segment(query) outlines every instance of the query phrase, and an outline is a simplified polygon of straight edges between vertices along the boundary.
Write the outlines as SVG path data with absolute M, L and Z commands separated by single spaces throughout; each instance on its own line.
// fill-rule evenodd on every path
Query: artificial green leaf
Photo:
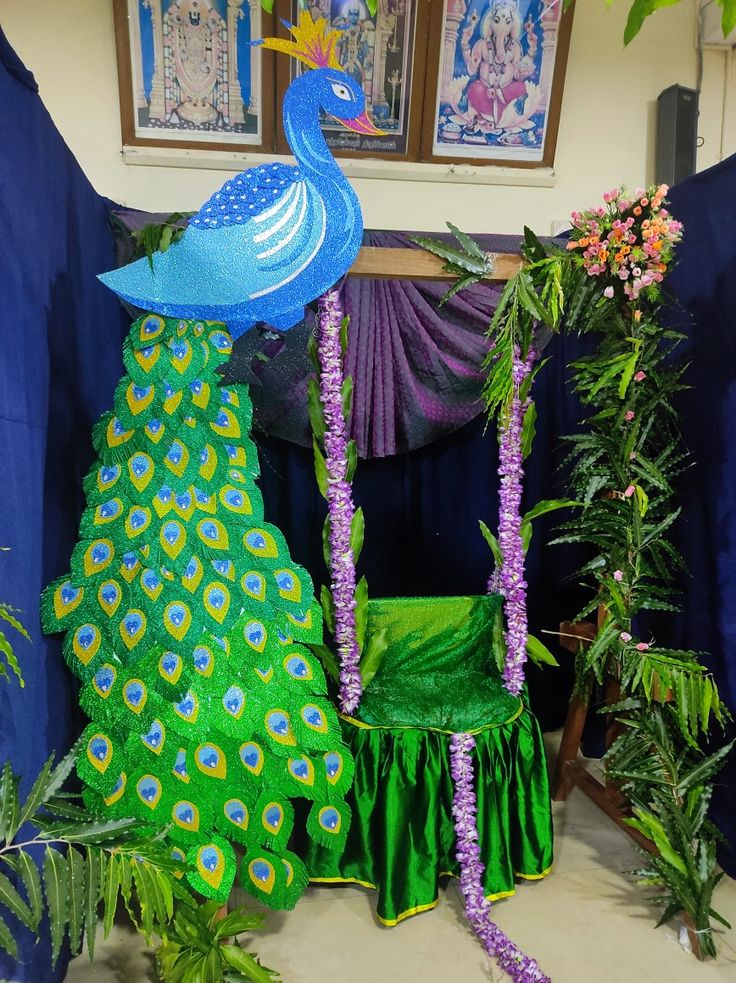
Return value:
M 349 483 L 353 480 L 357 464 L 357 447 L 355 441 L 351 439 L 348 442 L 346 450 L 347 465 L 346 472 L 346 479 Z
M 328 514 L 325 519 L 323 526 L 322 533 L 323 559 L 326 567 L 328 571 L 332 572 L 332 558 L 330 540 L 330 536 L 331 526 L 330 519 Z
M 638 359 L 638 350 L 629 357 L 624 366 L 619 383 L 618 393 L 620 398 L 624 399 L 629 386 L 636 370 Z
M 310 422 L 314 436 L 319 443 L 323 440 L 326 429 L 323 406 L 320 399 L 319 387 L 317 381 L 314 377 L 310 377 L 307 384 L 307 405 Z
M 384 655 L 388 648 L 387 629 L 383 628 L 371 635 L 364 653 L 360 661 L 360 670 L 363 687 L 367 687 L 373 679 L 380 668 Z
M 68 876 L 69 918 L 69 941 L 72 954 L 77 955 L 81 949 L 86 895 L 86 870 L 85 859 L 81 853 L 73 847 L 69 847 L 67 854 Z
M 365 525 L 365 521 L 363 511 L 360 506 L 354 513 L 351 524 L 350 535 L 350 546 L 353 556 L 354 561 L 357 562 L 362 550 L 364 541 Z
M 18 950 L 17 943 L 6 922 L 0 916 L 0 948 L 8 952 L 13 958 L 17 958 L 18 954 Z
M 477 259 L 483 262 L 488 262 L 488 258 L 487 254 L 478 243 L 450 222 L 447 222 L 447 227 L 465 252 L 470 255 L 474 255 Z
M 14 855 L 14 867 L 23 884 L 34 927 L 33 931 L 37 931 L 43 914 L 43 896 L 39 871 L 36 862 L 26 850 L 20 849 Z
M 225 917 L 215 921 L 215 937 L 220 938 L 234 937 L 245 932 L 251 932 L 263 928 L 264 918 L 262 914 L 250 911 L 244 908 L 240 908 L 228 913 Z
M 12 613 L 16 609 L 5 603 L 0 603 L 0 618 L 9 624 L 30 643 L 31 639 L 29 633 L 23 625 Z
M 260 965 L 255 957 L 236 945 L 222 945 L 221 949 L 223 957 L 228 964 L 254 983 L 274 983 L 275 973 Z
M 339 681 L 339 666 L 333 652 L 328 646 L 324 645 L 310 644 L 309 648 L 320 661 L 324 669 L 335 681 Z
M 68 870 L 66 858 L 51 846 L 45 848 L 43 871 L 44 875 L 44 883 L 49 919 L 52 950 L 52 964 L 56 964 L 64 937 L 68 918 Z
M 314 465 L 315 475 L 318 487 L 323 497 L 327 499 L 329 478 L 325 458 L 317 442 L 316 437 L 313 437 Z
M 17 678 L 21 687 L 25 686 L 22 672 L 12 646 L 4 633 L 0 630 L 0 652 L 3 654 L 8 665 L 13 671 Z
M 549 649 L 535 636 L 531 635 L 527 635 L 526 650 L 531 661 L 538 665 L 549 665 L 558 667 L 559 663 Z
M 536 423 L 537 413 L 535 401 L 531 401 L 525 411 L 522 424 L 521 439 L 522 460 L 524 460 L 530 455 L 536 432 Z
M 354 386 L 353 380 L 351 376 L 347 376 L 343 381 L 341 389 L 342 403 L 342 411 L 344 420 L 348 423 L 352 410 Z
M 365 576 L 362 576 L 356 585 L 355 596 L 355 623 L 356 637 L 359 649 L 362 653 L 364 647 L 367 627 L 368 607 L 368 585 Z
M 21 896 L 6 875 L 0 872 L 0 907 L 4 907 L 9 911 L 24 925 L 31 931 L 35 931 L 37 927 L 33 912 L 29 906 Z
M 159 250 L 163 253 L 167 251 L 172 242 L 173 228 L 169 225 L 165 225 L 162 230 L 159 245 Z
M 4 840 L 11 841 L 17 829 L 17 821 L 20 809 L 18 798 L 18 780 L 12 771 L 10 763 L 6 760 L 0 773 L 0 843 Z
M 93 960 L 96 937 L 96 931 L 98 919 L 98 906 L 100 898 L 100 873 L 104 874 L 104 854 L 93 847 L 86 850 L 86 889 L 84 899 L 84 921 L 86 945 L 91 961 Z
M 496 568 L 500 569 L 503 565 L 503 557 L 497 537 L 493 535 L 487 525 L 481 520 L 479 520 L 479 526 L 483 537 L 489 546 L 492 552 Z
M 121 884 L 121 863 L 114 854 L 109 854 L 104 872 L 104 879 L 102 887 L 103 915 L 103 928 L 104 938 L 108 937 L 112 927 L 114 917 Z
M 324 585 L 322 585 L 320 595 L 321 604 L 324 620 L 329 632 L 334 636 L 335 632 L 335 621 L 334 600 L 331 591 Z
M 504 622 L 503 611 L 500 606 L 495 613 L 492 628 L 492 643 L 494 659 L 499 672 L 503 673 L 507 651 L 504 633 Z
M 553 320 L 550 313 L 537 294 L 529 273 L 523 269 L 517 274 L 518 286 L 518 294 L 520 302 L 526 311 L 536 320 L 546 325 L 551 324 Z
M 350 319 L 349 316 L 345 316 L 342 321 L 340 327 L 340 342 L 343 359 L 347 352 L 348 348 L 348 336 Z
M 22 826 L 27 820 L 34 816 L 40 804 L 48 798 L 48 788 L 53 770 L 55 754 L 52 754 L 44 764 L 35 781 L 20 811 L 18 821 L 18 827 Z

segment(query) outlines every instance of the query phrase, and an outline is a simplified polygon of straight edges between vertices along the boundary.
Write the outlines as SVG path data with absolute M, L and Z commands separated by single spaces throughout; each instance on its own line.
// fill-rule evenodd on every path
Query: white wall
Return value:
M 519 232 L 525 223 L 547 235 L 554 220 L 565 219 L 571 210 L 597 202 L 601 191 L 621 182 L 635 187 L 652 179 L 655 103 L 658 93 L 673 82 L 695 87 L 697 76 L 695 41 L 695 0 L 687 0 L 650 18 L 638 38 L 625 50 L 621 41 L 629 0 L 617 0 L 609 11 L 604 0 L 579 0 L 575 17 L 552 187 L 526 187 L 362 178 L 353 181 L 362 201 L 367 228 L 439 230 L 447 218 L 471 232 Z M 0 21 L 12 45 L 37 78 L 42 97 L 61 132 L 98 191 L 121 203 L 150 210 L 194 209 L 228 177 L 224 170 L 132 165 L 122 161 L 111 0 L 0 0 Z M 725 153 L 736 152 L 736 133 L 731 125 L 723 149 L 721 143 L 726 56 L 720 50 L 705 53 L 700 132 L 705 141 L 699 155 L 699 168 L 713 164 Z M 736 85 L 732 71 L 728 85 Z

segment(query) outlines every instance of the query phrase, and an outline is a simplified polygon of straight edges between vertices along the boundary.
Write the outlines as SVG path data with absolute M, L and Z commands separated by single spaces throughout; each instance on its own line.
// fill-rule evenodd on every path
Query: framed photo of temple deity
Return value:
M 314 21 L 323 18 L 339 33 L 336 45 L 336 56 L 342 67 L 356 79 L 363 89 L 368 117 L 385 135 L 363 135 L 348 130 L 328 115 L 321 116 L 321 128 L 331 152 L 337 157 L 366 157 L 417 161 L 420 149 L 426 60 L 426 46 L 430 4 L 429 0 L 377 0 L 375 13 L 371 14 L 365 0 L 292 0 L 290 13 L 292 22 L 297 24 L 300 11 L 309 11 Z M 281 96 L 295 76 L 306 68 L 295 60 L 277 60 L 277 87 Z M 280 152 L 289 152 L 279 121 L 277 127 L 277 146 Z M 281 23 L 278 30 L 285 38 L 290 36 Z
M 432 0 L 421 159 L 426 161 L 479 163 L 531 168 L 553 165 L 560 114 L 573 11 L 563 12 L 562 0 Z
M 123 141 L 124 145 L 271 152 L 274 148 L 275 87 L 273 54 L 250 43 L 273 31 L 273 18 L 262 10 L 259 0 L 113 0 Z

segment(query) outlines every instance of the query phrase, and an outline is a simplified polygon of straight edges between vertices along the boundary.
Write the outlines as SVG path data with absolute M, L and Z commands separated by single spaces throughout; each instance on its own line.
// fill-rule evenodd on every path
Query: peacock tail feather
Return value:
M 149 314 L 136 321 L 124 346 L 125 376 L 116 388 L 113 409 L 96 424 L 92 436 L 98 459 L 83 483 L 87 502 L 68 575 L 51 584 L 42 595 L 42 617 L 46 632 L 65 631 L 64 656 L 83 684 L 79 702 L 89 718 L 78 763 L 88 806 L 108 818 L 130 816 L 167 830 L 173 852 L 187 860 L 189 883 L 204 895 L 221 901 L 228 896 L 239 864 L 232 844 L 239 846 L 241 884 L 273 908 L 292 908 L 308 881 L 303 863 L 287 848 L 295 820 L 291 799 L 310 800 L 306 829 L 320 844 L 342 846 L 351 820 L 343 798 L 353 778 L 353 761 L 342 742 L 336 713 L 327 699 L 324 673 L 305 645 L 322 639 L 321 613 L 308 572 L 292 562 L 282 533 L 264 519 L 256 450 L 249 436 L 252 412 L 247 386 L 222 384 L 218 369 L 230 356 L 232 341 L 221 323 L 171 319 Z

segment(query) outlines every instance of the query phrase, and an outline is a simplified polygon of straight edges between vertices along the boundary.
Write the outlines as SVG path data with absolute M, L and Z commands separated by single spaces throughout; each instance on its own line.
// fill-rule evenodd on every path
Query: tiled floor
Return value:
M 554 871 L 545 881 L 521 883 L 515 896 L 494 905 L 495 917 L 501 927 L 559 983 L 736 983 L 736 930 L 719 934 L 719 959 L 701 964 L 679 946 L 674 925 L 654 930 L 655 916 L 625 872 L 640 861 L 629 840 L 577 789 L 566 803 L 555 804 L 556 854 Z M 387 930 L 373 920 L 373 893 L 356 887 L 311 888 L 293 913 L 268 913 L 267 930 L 252 941 L 264 964 L 282 972 L 284 983 L 501 983 L 507 978 L 487 960 L 466 926 L 454 881 L 443 889 L 438 907 Z M 116 927 L 107 943 L 99 940 L 94 966 L 84 955 L 72 962 L 65 983 L 144 983 L 157 978 L 137 936 Z M 736 927 L 736 882 L 725 878 L 716 892 L 715 907 Z

